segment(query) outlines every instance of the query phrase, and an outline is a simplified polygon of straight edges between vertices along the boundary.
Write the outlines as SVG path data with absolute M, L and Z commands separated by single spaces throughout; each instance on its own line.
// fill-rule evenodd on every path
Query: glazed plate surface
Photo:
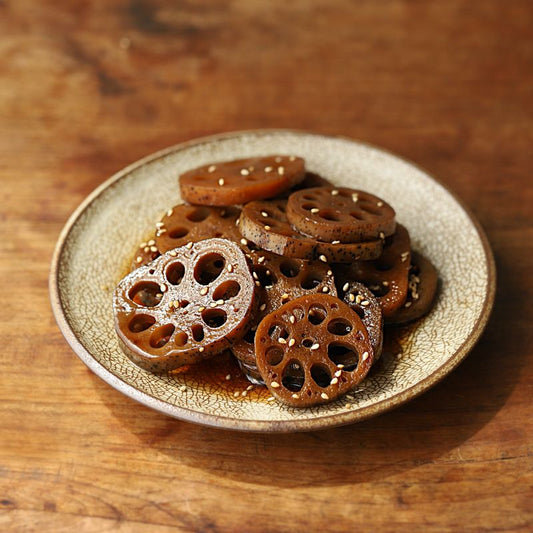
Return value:
M 74 213 L 61 233 L 52 262 L 50 285 L 52 306 L 61 331 L 74 351 L 88 367 L 113 387 L 139 402 L 176 418 L 212 426 L 251 431 L 302 431 L 352 423 L 386 411 L 422 393 L 451 372 L 469 352 L 485 326 L 494 300 L 495 284 L 494 262 L 486 237 L 478 224 L 452 193 L 418 167 L 382 150 L 346 139 L 285 130 L 260 130 L 226 134 L 199 139 L 175 146 L 143 159 L 113 176 L 92 193 Z M 429 315 L 407 329 L 391 333 L 383 358 L 359 387 L 347 396 L 331 404 L 309 409 L 287 408 L 267 399 L 270 395 L 257 388 L 242 396 L 243 385 L 237 390 L 235 381 L 206 379 L 198 372 L 153 375 L 135 366 L 120 350 L 113 325 L 112 294 L 114 287 L 125 273 L 138 244 L 149 236 L 158 221 L 167 209 L 180 202 L 177 177 L 183 171 L 212 162 L 274 153 L 293 154 L 305 158 L 307 169 L 325 177 L 337 185 L 366 190 L 383 198 L 395 208 L 398 221 L 409 229 L 413 248 L 428 256 L 439 271 L 440 285 L 436 303 Z

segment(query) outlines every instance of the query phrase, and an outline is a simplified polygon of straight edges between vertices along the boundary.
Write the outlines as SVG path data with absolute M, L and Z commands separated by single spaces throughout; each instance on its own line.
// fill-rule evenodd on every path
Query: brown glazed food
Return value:
M 284 404 L 296 407 L 306 407 L 331 402 L 354 387 L 367 375 L 374 358 L 367 330 L 356 312 L 338 298 L 325 294 L 313 294 L 293 300 L 265 317 L 259 325 L 256 335 L 256 345 L 257 365 L 271 394 Z
M 123 349 L 130 359 L 143 368 L 152 372 L 162 372 L 193 363 L 222 351 L 245 333 L 256 307 L 255 286 L 244 252 L 234 243 L 223 239 L 209 239 L 169 251 L 151 263 L 137 269 L 121 280 L 114 293 L 113 304 L 116 330 Z
M 251 327 L 241 340 L 237 341 L 232 347 L 232 351 L 239 362 L 248 379 L 254 383 L 264 383 L 257 369 L 254 342 L 255 332 L 258 324 L 265 316 L 291 300 L 308 294 L 319 293 L 337 295 L 333 274 L 328 264 L 318 261 L 308 261 L 280 256 L 267 251 L 256 251 L 249 254 L 252 264 L 252 272 L 258 291 L 259 306 Z
M 343 301 L 349 305 L 358 315 L 367 329 L 374 354 L 374 361 L 377 361 L 381 355 L 383 343 L 383 327 L 384 323 L 383 316 L 380 304 L 369 289 L 361 283 L 355 282 L 346 282 L 342 289 L 343 297 Z
M 304 235 L 293 229 L 285 216 L 286 201 L 282 199 L 259 202 L 250 202 L 244 206 L 239 221 L 239 227 L 241 234 L 261 248 L 283 256 L 312 260 L 320 260 L 324 262 L 350 263 L 356 260 L 370 260 L 379 257 L 383 249 L 383 239 L 378 239 L 366 242 L 347 244 L 322 242 Z
M 386 323 L 388 318 L 405 303 L 408 289 L 408 276 L 410 264 L 410 238 L 407 229 L 398 223 L 395 234 L 387 239 L 381 256 L 374 261 L 360 261 L 347 265 L 335 265 L 334 269 L 338 284 L 354 281 L 358 281 L 366 285 L 376 297 L 381 307 Z
M 145 242 L 142 242 L 134 255 L 132 261 L 130 265 L 130 271 L 134 270 L 149 263 L 155 259 L 160 256 L 160 252 L 157 247 L 154 239 L 151 239 Z
M 264 157 L 255 157 L 211 164 L 188 171 L 180 176 L 179 181 L 182 197 L 189 203 L 202 205 L 221 206 L 240 204 L 259 199 L 271 198 L 289 189 L 303 180 L 305 173 L 305 167 L 303 158 L 292 156 L 273 155 Z
M 158 224 L 155 241 L 157 247 L 162 253 L 190 242 L 196 242 L 210 238 L 225 238 L 237 242 L 242 238 L 236 224 L 241 210 L 234 206 L 226 207 L 193 206 L 182 204 L 171 208 Z
M 391 206 L 379 198 L 367 192 L 346 188 L 324 187 L 316 187 L 295 192 L 290 195 L 287 202 L 286 211 L 287 218 L 294 228 L 305 234 L 322 241 L 348 243 L 358 242 L 381 238 L 392 234 L 395 230 L 395 212 Z
M 437 289 L 438 277 L 436 269 L 430 261 L 420 253 L 413 251 L 411 257 L 411 268 L 409 273 L 408 292 L 405 303 L 393 314 L 387 320 L 387 324 L 401 325 L 409 323 L 420 318 L 427 313 L 432 308 L 433 302 Z

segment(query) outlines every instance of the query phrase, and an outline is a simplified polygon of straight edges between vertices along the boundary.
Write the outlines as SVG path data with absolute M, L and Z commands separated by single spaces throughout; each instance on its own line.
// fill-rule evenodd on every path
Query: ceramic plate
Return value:
M 487 240 L 478 224 L 452 193 L 418 167 L 379 149 L 349 140 L 293 131 L 262 130 L 226 134 L 199 139 L 166 149 L 131 165 L 112 177 L 92 193 L 73 214 L 60 236 L 53 259 L 50 282 L 51 301 L 59 327 L 72 348 L 87 366 L 113 387 L 139 402 L 174 417 L 211 426 L 254 431 L 301 431 L 352 423 L 386 411 L 422 393 L 454 369 L 467 354 L 479 337 L 487 321 L 494 298 L 495 284 L 494 262 Z M 382 360 L 361 385 L 347 396 L 331 404 L 303 410 L 284 407 L 271 400 L 265 389 L 256 387 L 246 392 L 248 384 L 229 362 L 221 360 L 208 370 L 202 367 L 191 372 L 168 375 L 153 375 L 135 366 L 120 350 L 113 327 L 112 300 L 113 288 L 125 273 L 138 244 L 153 232 L 154 225 L 168 208 L 180 202 L 177 178 L 185 170 L 212 162 L 273 153 L 289 153 L 305 158 L 308 170 L 326 177 L 336 184 L 365 190 L 378 195 L 394 206 L 398 220 L 410 230 L 413 248 L 428 256 L 438 269 L 440 280 L 438 299 L 430 314 L 413 327 L 390 334 Z

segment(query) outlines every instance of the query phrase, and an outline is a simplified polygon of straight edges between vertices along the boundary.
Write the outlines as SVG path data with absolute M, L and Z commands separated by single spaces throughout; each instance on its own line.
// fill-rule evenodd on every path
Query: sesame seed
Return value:
M 275 158 L 275 162 L 277 163 L 281 162 L 282 158 L 278 156 L 278 157 Z
M 246 176 L 250 174 L 249 170 L 245 168 L 244 168 L 240 170 L 240 174 L 244 176 Z
M 294 346 L 295 342 L 296 342 L 295 339 L 293 339 L 293 338 L 289 340 L 288 345 L 290 347 Z
M 327 262 L 327 260 L 326 256 L 322 254 L 322 255 L 319 256 L 319 260 L 323 262 Z
M 337 190 L 332 190 L 331 193 L 332 196 L 335 196 L 339 194 L 339 191 Z
M 167 232 L 168 231 L 164 228 L 157 230 L 156 235 L 158 237 Z
M 357 203 L 359 198 L 357 193 L 353 193 L 352 196 L 352 201 L 355 203 Z
M 258 263 L 260 264 L 264 262 L 265 260 L 265 256 L 262 256 L 258 258 Z
M 247 396 L 247 391 L 245 390 L 246 391 L 242 391 L 241 396 L 243 397 Z
M 204 349 L 204 347 L 200 347 L 199 350 L 200 353 L 204 352 L 205 347 Z
M 185 392 L 187 388 L 185 385 L 183 385 L 180 387 L 180 391 L 182 392 Z
M 270 166 L 266 166 L 268 167 L 265 167 L 264 171 L 267 173 L 271 172 L 273 169 L 274 168 Z
M 282 344 L 287 344 L 287 340 L 285 338 L 281 337 L 279 337 L 278 340 L 279 343 Z
M 164 223 L 162 222 L 157 222 L 156 225 L 157 228 L 162 228 L 164 225 Z
M 337 368 L 341 369 L 344 368 L 345 365 L 341 364 L 337 364 Z
M 348 296 L 350 302 L 354 302 L 355 301 L 355 297 L 351 292 Z
M 335 372 L 334 376 L 338 378 L 339 377 L 341 376 L 342 372 L 342 370 L 339 370 Z
M 240 241 L 241 244 L 245 246 L 249 245 L 248 244 L 248 241 L 246 239 L 242 238 Z
M 279 167 L 278 167 L 277 171 L 279 175 L 284 175 L 284 168 L 285 167 L 281 166 Z
M 299 399 L 299 395 L 295 393 L 293 393 L 292 396 L 293 399 Z
M 264 211 L 262 211 L 261 214 L 263 217 L 268 217 L 268 213 Z
M 255 283 L 256 286 L 259 287 L 261 286 L 260 282 L 256 280 Z
M 282 300 L 286 299 L 290 299 L 288 298 L 290 297 L 288 293 L 283 293 L 281 297 Z
M 222 305 L 224 304 L 224 300 L 223 299 L 219 299 L 216 301 L 217 305 Z
M 275 400 L 276 399 L 272 396 L 271 396 L 265 401 L 271 402 Z
M 314 214 L 315 214 L 319 212 L 319 209 L 317 208 L 313 208 L 309 211 Z
M 147 243 L 146 242 L 142 242 L 140 245 L 140 248 L 143 248 L 147 246 Z
M 236 397 L 240 396 L 239 395 L 239 392 L 237 391 L 235 392 L 234 392 L 233 396 Z
M 176 308 L 180 307 L 180 302 L 177 300 L 176 299 L 173 303 Z
M 345 409 L 351 409 L 352 407 L 352 405 L 348 403 L 344 405 Z
M 141 263 L 143 259 L 142 256 L 137 256 L 136 261 L 137 263 Z
M 258 280 L 259 279 L 257 274 L 254 270 L 252 273 L 253 278 L 256 280 Z
M 370 305 L 370 302 L 367 300 L 363 300 L 362 302 L 361 300 L 361 305 L 366 307 L 366 306 Z
M 329 397 L 326 393 L 322 392 L 324 393 L 321 393 L 321 398 L 327 400 L 329 399 Z
M 225 180 L 222 178 L 221 177 L 218 181 L 219 186 L 223 186 L 225 184 Z
M 295 317 L 291 315 L 289 318 L 289 321 L 293 324 L 294 324 L 296 319 L 295 318 Z
M 270 225 L 266 225 L 265 224 L 264 229 L 267 231 L 271 230 L 271 226 Z
M 326 274 L 329 276 L 333 275 L 333 274 L 332 270 L 328 270 Z
M 216 166 L 214 165 L 210 165 L 208 168 L 208 172 L 211 173 L 215 171 L 216 170 Z
M 339 378 L 335 377 L 331 379 L 330 384 L 330 385 L 334 385 L 338 383 L 338 379 Z
M 271 387 L 274 388 L 279 388 L 280 386 L 278 382 L 274 381 L 271 382 Z
M 150 251 L 150 247 L 146 246 L 146 248 L 145 246 L 143 250 L 146 254 L 147 253 Z
M 262 304 L 261 304 L 260 308 L 259 306 L 260 311 L 264 311 L 266 308 L 266 304 L 264 303 Z
M 350 283 L 346 282 L 343 287 L 342 289 L 344 292 L 348 290 L 349 288 L 349 284 Z
M 193 244 L 192 242 L 188 242 L 186 245 L 186 248 L 190 250 L 192 248 Z
M 151 252 L 157 252 L 158 250 L 156 246 L 151 246 L 150 249 Z
M 168 287 L 164 284 L 160 284 L 160 290 L 162 293 L 166 292 L 167 288 Z
M 173 210 L 171 207 L 167 212 L 166 214 L 168 218 L 169 217 L 172 216 L 173 212 Z
M 207 287 L 203 287 L 200 291 L 201 296 L 202 295 L 206 295 L 208 293 L 208 289 Z
M 379 238 L 381 239 L 385 239 L 385 234 L 382 232 L 379 233 Z
M 289 155 L 289 160 L 291 161 L 295 161 L 296 157 L 292 155 L 290 157 Z
M 155 245 L 155 240 L 151 239 L 153 240 L 149 240 L 147 243 L 148 246 L 152 246 Z
M 217 305 L 217 303 L 215 302 L 211 302 L 210 305 L 211 308 L 215 308 Z
M 419 298 L 419 294 L 417 293 L 415 293 L 412 295 L 413 299 L 417 300 Z
M 313 344 L 310 348 L 310 350 L 316 350 L 320 348 L 320 344 L 318 343 Z
M 381 207 L 385 204 L 381 201 L 378 201 L 377 204 L 378 207 Z
M 324 288 L 323 286 L 322 292 L 324 293 L 328 293 L 329 291 L 329 287 L 325 286 Z
M 177 256 L 177 252 L 175 250 L 171 250 L 169 253 L 170 256 L 175 257 Z
M 231 264 L 230 263 L 227 267 L 228 272 L 231 272 L 229 273 L 233 272 L 233 265 Z
M 339 240 L 335 240 L 330 244 L 337 245 L 335 244 L 340 244 L 340 241 Z
M 411 306 L 413 304 L 411 303 L 413 302 L 409 301 L 405 303 L 404 307 L 407 308 Z
M 369 353 L 366 351 L 365 351 L 362 356 L 362 360 L 363 362 L 367 360 L 369 356 Z
M 199 312 L 203 312 L 206 308 L 205 306 L 200 306 L 198 309 Z
M 251 391 L 253 389 L 253 385 L 249 385 L 246 390 L 249 391 Z
M 249 172 L 253 172 L 255 170 L 254 166 L 249 166 L 248 168 Z
M 357 294 L 357 295 L 355 299 L 356 304 L 360 304 L 363 299 L 364 299 L 361 294 Z M 375 290 L 377 290 L 380 288 L 378 287 L 377 286 Z
M 225 378 L 227 381 L 231 380 L 231 374 L 227 374 Z
M 383 280 L 382 285 L 386 287 L 389 286 L 389 282 L 388 281 L 384 281 Z

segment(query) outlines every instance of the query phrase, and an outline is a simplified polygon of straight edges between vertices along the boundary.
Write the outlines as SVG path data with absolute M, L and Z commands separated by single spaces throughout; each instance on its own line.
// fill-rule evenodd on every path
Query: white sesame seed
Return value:
M 159 287 L 161 292 L 163 293 L 167 291 L 167 286 L 164 284 L 160 284 L 160 286 Z
M 338 383 L 338 379 L 339 378 L 335 377 L 331 379 L 330 384 L 330 385 L 334 385 Z
M 208 172 L 211 173 L 215 171 L 216 170 L 216 166 L 214 165 L 210 165 L 208 168 Z
M 170 256 L 175 257 L 177 256 L 177 252 L 175 250 L 171 250 L 169 253 Z
M 141 263 L 143 259 L 142 256 L 137 256 L 136 261 L 137 263 Z
M 332 270 L 328 270 L 326 274 L 329 276 L 333 275 L 333 274 Z
M 150 247 L 146 246 L 146 248 L 145 246 L 143 250 L 146 254 L 147 253 L 150 251 Z
M 289 321 L 293 324 L 294 324 L 296 319 L 295 318 L 292 314 L 289 318 Z
M 240 241 L 241 244 L 245 246 L 249 245 L 248 244 L 248 241 L 246 239 L 242 238 Z
M 293 399 L 299 399 L 299 395 L 295 393 L 293 393 L 292 396 Z
M 192 242 L 188 242 L 186 245 L 186 246 L 187 249 L 191 249 L 193 245 L 193 243 Z
M 281 297 L 282 300 L 287 299 L 291 298 L 290 297 L 288 293 L 283 293 Z
M 282 344 L 287 344 L 287 340 L 285 338 L 281 337 L 279 337 L 278 340 L 279 343 Z
M 388 281 L 384 281 L 383 280 L 382 285 L 386 287 L 389 286 L 389 282 Z
M 357 203 L 359 198 L 357 193 L 353 193 L 352 196 L 352 201 L 355 203 Z
M 205 348 L 204 347 L 200 347 L 199 350 L 200 354 L 202 351 L 203 353 Z
M 381 201 L 378 201 L 377 204 L 378 207 L 381 207 L 385 204 Z
M 222 178 L 221 177 L 218 181 L 219 186 L 223 186 L 225 184 L 225 180 Z
M 366 307 L 366 306 L 370 305 L 370 302 L 367 300 L 363 300 L 362 302 L 361 300 L 361 305 Z
M 260 264 L 264 262 L 265 260 L 265 256 L 262 256 L 258 258 L 258 263 Z
M 239 395 L 239 392 L 237 391 L 235 392 L 234 392 L 233 396 L 236 397 L 240 396 Z
M 253 278 L 256 280 L 258 280 L 259 279 L 257 274 L 254 270 L 252 273 Z
M 253 389 L 253 385 L 249 385 L 246 390 L 249 391 L 251 391 Z
M 347 291 L 349 288 L 349 284 L 350 283 L 346 282 L 343 287 L 342 289 L 343 291 Z
M 355 299 L 356 304 L 360 304 L 363 299 L 364 299 L 362 295 L 358 293 Z M 377 290 L 380 288 L 378 287 L 377 286 L 375 290 Z
M 256 280 L 255 283 L 256 286 L 259 287 L 261 286 L 260 282 Z
M 310 350 L 316 350 L 320 348 L 320 344 L 318 343 L 313 344 L 310 348 Z
M 326 256 L 322 254 L 322 255 L 319 256 L 319 260 L 323 262 L 327 262 L 327 260 Z
M 158 237 L 167 232 L 168 231 L 164 228 L 157 230 L 156 235 Z
M 199 312 L 203 312 L 206 308 L 205 306 L 200 306 L 198 309 Z
M 275 162 L 277 163 L 281 162 L 282 158 L 278 156 L 278 157 L 275 158 Z
M 227 374 L 225 378 L 227 381 L 231 380 L 231 374 Z
M 217 302 L 211 302 L 210 305 L 211 308 L 215 308 L 217 306 Z
M 265 224 L 264 229 L 267 231 L 271 230 L 271 226 L 270 225 L 266 225 Z
M 341 364 L 337 364 L 337 368 L 341 369 L 344 368 L 345 365 Z
M 354 302 L 355 301 L 355 297 L 351 292 L 348 296 L 350 302 Z
M 283 175 L 284 173 L 284 168 L 285 167 L 282 166 L 278 167 L 277 171 L 279 175 Z
M 246 391 L 242 391 L 241 395 L 242 397 L 246 397 L 247 395 L 247 391 L 245 390 Z
M 150 249 L 151 252 L 157 252 L 158 250 L 156 246 L 151 246 Z
M 405 303 L 404 307 L 407 308 L 411 306 L 413 304 L 411 303 L 413 302 L 409 301 Z
M 168 217 L 172 216 L 173 212 L 173 210 L 171 207 L 166 213 L 167 217 Z
M 419 298 L 419 294 L 417 293 L 415 293 L 412 295 L 413 299 L 417 300 Z
M 344 405 L 345 409 L 351 409 L 352 407 L 352 405 L 348 403 Z
M 317 208 L 313 208 L 309 211 L 314 214 L 315 214 L 319 212 L 319 209 Z
M 157 228 L 161 228 L 164 227 L 164 223 L 162 222 L 157 222 L 156 225 Z
M 266 305 L 264 302 L 259 308 L 260 311 L 264 311 L 266 309 Z
M 278 382 L 274 381 L 271 382 L 271 387 L 274 388 L 279 388 L 280 386 Z
M 272 396 L 271 396 L 265 401 L 271 402 L 275 400 L 276 399 Z
M 326 393 L 322 392 L 324 393 L 321 393 L 321 398 L 327 400 L 329 399 L 329 397 Z
M 182 392 L 185 392 L 187 388 L 185 385 L 183 385 L 180 387 L 180 391 Z
M 140 245 L 140 248 L 143 248 L 147 246 L 147 243 L 146 242 L 142 242 Z
M 340 241 L 339 240 L 335 240 L 330 244 L 337 245 L 335 244 L 340 244 Z
M 337 190 L 332 190 L 331 193 L 332 196 L 335 196 L 339 194 L 339 191 Z
M 222 299 L 218 299 L 216 302 L 217 305 L 222 305 L 224 304 L 224 300 Z
M 325 286 L 324 288 L 323 286 L 322 292 L 324 293 L 328 293 L 329 291 L 329 287 Z
M 153 240 L 149 240 L 147 243 L 148 246 L 152 246 L 155 245 L 155 240 L 151 239 Z
M 339 377 L 341 376 L 342 372 L 342 370 L 339 370 L 335 372 L 334 376 L 338 378 Z
M 264 211 L 262 211 L 261 214 L 263 217 L 268 217 L 268 213 Z
M 295 161 L 296 157 L 292 155 L 290 157 L 289 155 L 289 160 L 291 161 Z
M 273 169 L 274 168 L 270 166 L 266 166 L 268 167 L 265 167 L 264 171 L 267 173 L 271 172 Z
M 208 289 L 207 287 L 203 287 L 200 291 L 201 296 L 202 295 L 206 295 L 208 293 Z
M 369 353 L 366 351 L 365 351 L 362 356 L 362 360 L 363 362 L 367 360 L 369 356 Z
M 293 339 L 293 338 L 289 340 L 288 345 L 290 347 L 294 346 L 295 342 L 296 342 L 295 339 Z
M 379 238 L 381 239 L 385 239 L 385 234 L 382 232 L 379 233 Z
M 245 168 L 244 168 L 240 170 L 240 174 L 244 176 L 246 176 L 250 174 L 249 170 Z
M 228 272 L 231 272 L 229 273 L 233 272 L 233 266 L 232 264 L 228 264 L 227 268 Z

